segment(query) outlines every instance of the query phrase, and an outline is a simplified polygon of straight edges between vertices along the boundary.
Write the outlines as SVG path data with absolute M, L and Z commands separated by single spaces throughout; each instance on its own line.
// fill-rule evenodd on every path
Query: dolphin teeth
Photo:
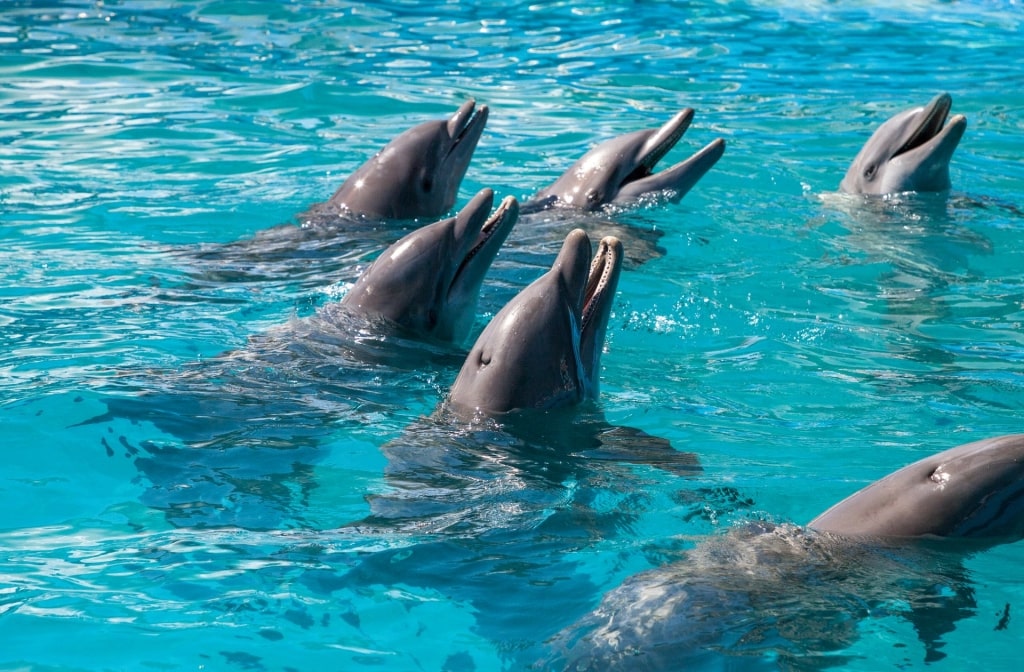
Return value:
M 591 263 L 587 284 L 584 294 L 581 331 L 585 331 L 593 315 L 603 300 L 608 286 L 608 280 L 616 265 L 614 241 L 614 237 L 606 237 L 600 241 L 597 251 Z
M 666 137 L 644 157 L 641 163 L 647 166 L 650 171 L 653 171 L 656 165 L 678 142 L 682 137 L 687 128 L 681 126 L 673 131 L 671 134 Z

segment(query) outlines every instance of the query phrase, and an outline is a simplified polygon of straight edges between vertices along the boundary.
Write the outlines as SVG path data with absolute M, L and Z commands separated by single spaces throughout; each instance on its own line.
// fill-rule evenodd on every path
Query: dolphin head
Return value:
M 848 193 L 873 194 L 877 195 L 910 191 L 925 192 L 943 191 L 950 188 L 949 163 L 966 127 L 966 116 L 957 114 L 945 123 L 953 102 L 950 95 L 943 92 L 925 106 L 902 112 L 881 125 L 858 153 L 840 185 L 841 190 Z
M 613 237 L 604 237 L 592 259 L 590 240 L 584 230 L 576 229 L 568 235 L 551 269 L 521 292 L 497 313 L 480 335 L 470 352 L 449 394 L 449 406 L 455 409 L 494 415 L 524 409 L 550 409 L 569 406 L 597 396 L 600 356 L 623 257 L 621 243 Z
M 437 217 L 449 211 L 455 203 L 458 191 L 488 117 L 488 109 L 485 105 L 475 110 L 474 100 L 464 103 L 447 121 L 432 121 L 419 124 L 396 137 L 377 154 L 361 166 L 347 179 L 328 202 L 349 214 L 382 219 L 410 219 L 422 217 Z
M 608 203 L 629 203 L 649 193 L 667 192 L 674 203 L 682 198 L 718 160 L 724 152 L 725 142 L 718 138 L 691 157 L 659 173 L 654 173 L 655 166 L 677 143 L 691 123 L 694 113 L 694 109 L 686 108 L 658 129 L 644 130 L 622 135 L 602 143 L 590 150 L 550 186 L 540 191 L 532 200 L 542 206 L 568 207 L 586 211 L 595 210 Z
M 885 537 L 903 538 L 916 537 L 965 538 L 992 545 L 1024 539 L 1024 434 L 1003 436 L 962 445 L 911 464 L 868 486 L 835 505 L 810 522 L 807 527 L 844 536 Z
M 487 270 L 518 217 L 518 202 L 512 197 L 505 198 L 489 218 L 494 192 L 484 188 L 455 216 L 420 228 L 407 235 L 385 250 L 359 278 L 340 303 L 347 308 L 363 314 L 383 317 L 413 332 L 442 340 L 461 341 L 467 334 L 474 321 L 479 290 Z

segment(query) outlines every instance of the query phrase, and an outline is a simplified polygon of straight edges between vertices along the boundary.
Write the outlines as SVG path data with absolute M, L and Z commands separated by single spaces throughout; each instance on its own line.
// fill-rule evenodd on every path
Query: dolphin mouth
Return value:
M 615 287 L 618 270 L 622 262 L 621 245 L 615 237 L 607 236 L 600 241 L 591 263 L 583 299 L 581 332 L 586 332 L 592 323 L 595 315 L 611 300 Z
M 623 181 L 623 185 L 651 176 L 656 166 L 681 139 L 692 122 L 695 112 L 692 108 L 685 108 L 663 125 L 645 142 L 640 155 L 637 160 L 637 166 Z
M 952 97 L 947 93 L 942 93 L 935 97 L 921 112 L 921 120 L 917 127 L 907 140 L 894 152 L 893 157 L 905 154 L 935 142 L 942 142 L 938 138 L 947 137 L 965 124 L 966 118 L 962 115 L 956 115 L 946 124 L 952 105 Z
M 487 105 L 481 105 L 478 109 L 473 99 L 465 103 L 452 115 L 447 123 L 448 135 L 453 139 L 448 151 L 449 155 L 453 153 L 462 145 L 468 142 L 474 150 L 481 134 L 489 113 Z
M 517 220 L 519 209 L 518 202 L 512 195 L 504 198 L 496 209 L 481 225 L 473 244 L 464 256 L 454 274 L 450 287 L 455 287 L 461 278 L 473 264 L 484 248 L 493 249 L 487 260 L 488 264 Z
M 625 179 L 619 187 L 617 199 L 627 200 L 640 198 L 649 193 L 665 193 L 670 201 L 677 202 L 711 169 L 724 154 L 726 140 L 717 138 L 686 159 L 657 173 L 653 172 L 655 166 L 676 144 L 688 128 L 695 112 L 690 108 L 685 108 L 646 140 L 639 153 L 638 165 Z

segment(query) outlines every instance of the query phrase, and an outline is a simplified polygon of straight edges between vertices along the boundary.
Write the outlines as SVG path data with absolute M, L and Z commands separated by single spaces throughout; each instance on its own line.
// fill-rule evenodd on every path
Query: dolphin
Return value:
M 952 629 L 954 622 L 975 612 L 976 604 L 961 560 L 969 553 L 1024 538 L 1024 433 L 972 442 L 928 457 L 894 472 L 834 505 L 802 528 L 756 521 L 706 539 L 676 562 L 635 575 L 606 595 L 597 608 L 550 640 L 556 658 L 543 669 L 601 670 L 624 669 L 663 670 L 710 666 L 729 669 L 778 669 L 780 659 L 805 664 L 816 661 L 823 666 L 844 662 L 837 652 L 850 648 L 858 635 L 857 622 L 869 614 L 908 618 L 926 646 L 926 661 L 943 658 L 941 636 Z
M 649 194 L 665 193 L 671 202 L 679 201 L 721 157 L 725 148 L 725 139 L 717 138 L 688 159 L 658 173 L 654 173 L 655 166 L 678 142 L 693 120 L 694 110 L 687 107 L 659 128 L 631 132 L 606 141 L 591 149 L 552 184 L 538 192 L 524 207 L 524 213 L 555 207 L 594 211 L 607 204 L 627 204 Z
M 550 270 L 524 289 L 495 315 L 477 339 L 449 392 L 448 406 L 472 413 L 498 415 L 524 409 L 552 409 L 574 405 L 597 396 L 599 363 L 612 303 L 621 271 L 623 254 L 621 244 L 614 236 L 602 239 L 592 257 L 590 238 L 582 229 L 575 229 L 568 234 Z
M 456 201 L 459 189 L 488 118 L 488 108 L 471 100 L 463 104 L 449 119 L 424 122 L 400 134 L 347 178 L 328 201 L 314 203 L 296 216 L 294 222 L 260 230 L 253 237 L 222 244 L 203 245 L 198 251 L 190 247 L 179 252 L 196 267 L 191 274 L 204 286 L 210 282 L 291 282 L 304 278 L 308 287 L 322 286 L 325 277 L 353 267 L 360 259 L 391 243 L 410 228 L 410 220 L 431 220 L 449 213 Z
M 918 461 L 891 474 L 844 499 L 808 523 L 809 528 L 846 537 L 891 538 L 963 538 L 979 544 L 1007 543 L 1024 538 L 1024 433 L 987 439 L 959 446 Z
M 466 337 L 474 321 L 479 292 L 484 276 L 518 218 L 518 202 L 511 196 L 504 199 L 489 217 L 494 197 L 492 189 L 483 189 L 455 216 L 416 229 L 389 247 L 363 272 L 339 304 L 329 304 L 325 310 L 337 305 L 340 309 L 386 320 L 409 332 L 439 340 L 459 342 Z
M 966 117 L 960 113 L 946 121 L 952 105 L 952 97 L 947 93 L 941 93 L 924 106 L 905 111 L 889 119 L 878 128 L 856 156 L 840 185 L 840 190 L 847 193 L 879 195 L 912 191 L 923 192 L 943 191 L 950 188 L 949 162 L 966 128 Z
M 449 211 L 455 203 L 458 191 L 488 118 L 488 108 L 482 105 L 477 109 L 473 100 L 463 103 L 449 119 L 422 123 L 400 134 L 369 160 L 352 173 L 327 202 L 328 206 L 350 216 L 359 216 L 372 219 L 408 219 L 438 217 Z

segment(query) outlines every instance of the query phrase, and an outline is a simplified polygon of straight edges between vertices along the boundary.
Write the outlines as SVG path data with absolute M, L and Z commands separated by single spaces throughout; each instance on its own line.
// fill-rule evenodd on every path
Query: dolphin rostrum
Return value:
M 551 185 L 537 193 L 524 207 L 524 212 L 556 207 L 593 211 L 609 203 L 628 204 L 648 194 L 665 193 L 672 202 L 680 200 L 721 157 L 725 148 L 725 141 L 718 137 L 690 158 L 658 173 L 654 173 L 656 164 L 675 146 L 689 126 L 695 111 L 687 107 L 659 128 L 632 132 L 606 141 L 591 149 Z
M 955 115 L 946 123 L 952 104 L 952 97 L 947 93 L 941 93 L 925 106 L 905 111 L 889 119 L 878 128 L 856 156 L 840 185 L 840 190 L 849 193 L 879 195 L 912 191 L 921 192 L 936 192 L 950 189 L 949 162 L 966 128 L 966 117 L 961 114 Z

